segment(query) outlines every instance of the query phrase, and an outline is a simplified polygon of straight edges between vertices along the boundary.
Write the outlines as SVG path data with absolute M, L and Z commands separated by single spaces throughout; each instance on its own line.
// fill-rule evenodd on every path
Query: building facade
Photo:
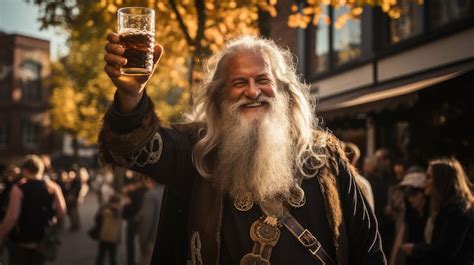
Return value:
M 25 154 L 42 154 L 54 152 L 55 146 L 55 141 L 52 133 L 48 111 L 50 93 L 50 89 L 47 84 L 47 80 L 50 74 L 50 45 L 49 41 L 14 34 L 10 35 L 0 33 L 0 81 L 0 164 L 7 165 L 11 163 L 17 163 Z
M 474 107 L 470 102 L 474 97 L 474 0 L 425 0 L 422 6 L 411 0 L 399 0 L 400 18 L 392 20 L 378 8 L 365 7 L 361 16 L 347 19 L 348 9 L 325 7 L 318 25 L 296 30 L 289 29 L 283 35 L 278 28 L 271 32 L 271 37 L 278 41 L 289 36 L 296 38 L 295 46 L 290 46 L 298 57 L 300 69 L 306 80 L 312 84 L 312 93 L 317 99 L 317 114 L 323 119 L 323 126 L 327 126 L 342 139 L 356 143 L 365 155 L 369 155 L 379 148 L 388 148 L 399 158 L 413 162 L 424 163 L 430 158 L 441 155 L 454 155 L 468 165 L 474 162 Z

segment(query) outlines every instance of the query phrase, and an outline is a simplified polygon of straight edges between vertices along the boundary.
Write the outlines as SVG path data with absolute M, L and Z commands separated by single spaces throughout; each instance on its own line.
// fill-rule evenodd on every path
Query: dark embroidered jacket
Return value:
M 223 195 L 216 191 L 212 185 L 201 177 L 193 166 L 191 155 L 193 145 L 197 142 L 199 129 L 205 128 L 204 124 L 194 123 L 167 128 L 160 126 L 159 121 L 154 112 L 154 106 L 146 94 L 134 113 L 123 115 L 117 111 L 115 102 L 105 115 L 104 122 L 99 138 L 101 160 L 107 164 L 113 164 L 135 170 L 151 177 L 157 181 L 166 185 L 157 237 L 152 264 L 219 264 L 220 253 Z M 323 199 L 326 211 L 326 219 L 332 231 L 327 231 L 333 238 L 332 242 L 321 242 L 325 248 L 335 249 L 335 254 L 338 264 L 386 264 L 382 250 L 375 217 L 356 184 L 353 176 L 358 173 L 349 164 L 336 138 L 328 133 L 320 131 L 315 133 L 316 139 L 327 144 L 318 150 L 329 158 L 316 176 Z

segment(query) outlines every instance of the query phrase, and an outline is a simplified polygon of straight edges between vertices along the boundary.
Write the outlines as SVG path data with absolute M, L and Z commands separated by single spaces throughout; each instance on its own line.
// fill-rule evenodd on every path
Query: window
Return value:
M 349 8 L 344 6 L 336 9 L 327 5 L 321 5 L 322 10 L 317 26 L 310 27 L 308 33 L 308 55 L 311 59 L 307 65 L 306 74 L 311 75 L 332 71 L 348 63 L 365 58 L 369 57 L 371 53 L 371 39 L 372 33 L 370 28 L 362 29 L 362 24 L 364 20 L 369 25 L 371 21 L 371 12 L 364 12 L 358 16 Z
M 4 123 L 0 125 L 0 150 L 6 150 L 8 147 L 8 129 L 6 124 Z
M 29 121 L 25 121 L 23 125 L 23 143 L 26 148 L 34 149 L 38 148 L 40 140 L 40 126 L 36 124 Z
M 416 3 L 416 1 L 410 0 L 398 0 L 398 5 L 400 9 L 400 17 L 397 19 L 391 19 L 390 21 L 391 43 L 393 44 L 417 35 L 421 34 L 423 31 L 423 6 Z
M 23 100 L 29 101 L 36 100 L 41 100 L 41 65 L 35 62 L 31 61 L 26 61 L 21 64 L 20 69 L 20 79 L 22 86 L 23 91 L 22 96 Z
M 314 35 L 315 40 L 314 51 L 313 62 L 314 72 L 322 72 L 328 70 L 329 66 L 329 23 L 324 19 L 320 19 L 320 20 L 314 32 L 315 36 Z M 329 10 L 328 6 L 322 6 L 322 12 L 325 16 L 329 16 Z
M 430 20 L 433 28 L 437 28 L 444 25 L 463 19 L 470 17 L 474 14 L 474 1 L 470 0 L 448 0 L 450 1 L 442 0 L 432 0 L 430 4 Z
M 12 67 L 2 62 L 2 58 L 0 58 L 0 101 L 7 101 L 9 98 L 10 88 L 10 84 L 8 84 L 8 80 L 10 79 Z
M 362 42 L 361 33 L 361 23 L 360 18 L 350 18 L 349 15 L 351 11 L 349 8 L 344 6 L 345 7 L 338 8 L 334 10 L 334 17 L 332 25 L 334 30 L 333 38 L 334 48 L 334 55 L 335 65 L 340 65 L 351 61 L 361 56 L 361 46 Z

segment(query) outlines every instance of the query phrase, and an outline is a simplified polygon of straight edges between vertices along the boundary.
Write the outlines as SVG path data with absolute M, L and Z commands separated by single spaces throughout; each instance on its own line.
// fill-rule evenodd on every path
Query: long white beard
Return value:
M 287 196 L 295 181 L 293 176 L 294 158 L 294 146 L 290 131 L 290 120 L 288 112 L 288 101 L 282 94 L 273 99 L 265 99 L 270 101 L 269 111 L 253 119 L 243 117 L 238 109 L 242 102 L 234 104 L 224 104 L 223 109 L 221 142 L 218 149 L 216 162 L 213 172 L 215 182 L 222 191 L 229 193 L 232 198 L 250 192 L 257 203 L 273 198 L 278 195 Z

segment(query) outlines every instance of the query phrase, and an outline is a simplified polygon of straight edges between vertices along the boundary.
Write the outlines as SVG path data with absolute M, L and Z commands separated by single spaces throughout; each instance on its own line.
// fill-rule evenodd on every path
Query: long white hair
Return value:
M 315 104 L 309 93 L 309 85 L 301 82 L 296 73 L 296 66 L 290 51 L 280 48 L 271 40 L 249 36 L 243 36 L 231 41 L 218 53 L 209 58 L 204 66 L 205 76 L 195 98 L 193 109 L 188 119 L 195 122 L 203 122 L 208 126 L 193 149 L 193 161 L 199 173 L 204 177 L 211 177 L 212 169 L 205 158 L 218 146 L 220 138 L 219 133 L 219 118 L 222 113 L 222 102 L 225 98 L 225 86 L 226 78 L 224 69 L 227 62 L 232 56 L 240 52 L 260 53 L 267 59 L 277 82 L 278 93 L 283 93 L 288 97 L 291 128 L 290 132 L 296 147 L 295 170 L 300 171 L 303 177 L 312 177 L 316 173 L 312 170 L 308 171 L 304 168 L 317 169 L 322 163 L 322 159 L 314 145 L 314 131 L 318 126 L 318 120 L 315 115 Z

